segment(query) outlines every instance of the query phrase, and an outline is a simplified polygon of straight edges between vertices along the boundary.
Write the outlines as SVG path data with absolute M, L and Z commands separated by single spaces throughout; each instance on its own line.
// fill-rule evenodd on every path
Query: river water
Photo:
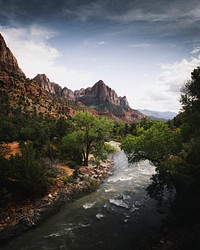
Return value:
M 123 152 L 119 152 L 114 156 L 113 175 L 106 180 L 97 190 L 71 203 L 64 205 L 61 210 L 38 227 L 23 234 L 10 242 L 4 249 L 21 250 L 38 250 L 42 249 L 49 250 L 56 250 L 60 249 L 67 250 L 118 250 L 151 249 L 152 239 L 155 239 L 161 226 L 162 222 L 166 215 L 160 212 L 160 209 L 156 201 L 148 197 L 145 190 L 150 182 L 150 178 L 155 172 L 155 167 L 151 165 L 148 161 L 142 161 L 137 164 L 128 164 L 126 156 Z

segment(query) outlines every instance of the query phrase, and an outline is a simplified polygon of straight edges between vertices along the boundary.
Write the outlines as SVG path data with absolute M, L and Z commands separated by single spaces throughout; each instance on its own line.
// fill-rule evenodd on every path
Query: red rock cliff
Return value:
M 16 59 L 10 50 L 7 46 L 4 39 L 2 35 L 0 33 L 0 71 L 3 71 L 14 75 L 17 76 L 24 78 L 26 78 L 25 74 L 23 72 L 19 67 L 18 63 Z

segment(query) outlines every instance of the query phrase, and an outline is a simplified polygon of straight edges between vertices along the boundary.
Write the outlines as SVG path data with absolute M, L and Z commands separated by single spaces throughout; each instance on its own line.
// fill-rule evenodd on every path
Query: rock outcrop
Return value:
M 44 74 L 39 74 L 32 80 L 34 80 L 40 84 L 46 91 L 52 94 L 56 94 L 60 96 L 61 95 L 62 87 L 55 83 L 51 82 L 50 81 L 48 77 Z
M 117 119 L 127 121 L 139 120 L 144 117 L 141 113 L 135 110 L 131 109 L 127 100 L 126 96 L 121 97 L 117 95 L 117 94 L 113 89 L 108 86 L 101 80 L 100 80 L 91 87 L 85 88 L 87 89 L 82 88 L 79 90 L 72 91 L 66 87 L 63 88 L 59 85 L 55 83 L 50 82 L 46 75 L 42 74 L 38 74 L 34 79 L 36 81 L 48 92 L 52 94 L 55 94 L 64 98 L 71 101 L 75 101 L 83 104 L 92 108 L 97 111 L 97 114 L 106 116 L 112 119 Z
M 75 101 L 75 99 L 74 92 L 66 87 L 64 87 L 61 92 L 61 96 L 69 100 Z
M 28 109 L 30 111 L 34 110 L 38 113 L 43 113 L 51 115 L 53 117 L 57 117 L 61 115 L 65 115 L 74 114 L 75 110 L 73 109 L 84 110 L 90 110 L 92 113 L 106 116 L 112 119 L 116 119 L 126 121 L 132 121 L 141 119 L 144 115 L 137 111 L 130 108 L 126 97 L 119 97 L 114 90 L 109 87 L 101 80 L 100 80 L 91 87 L 74 91 L 71 90 L 66 87 L 62 88 L 59 84 L 50 81 L 45 74 L 39 74 L 32 80 L 26 78 L 25 74 L 23 72 L 19 67 L 16 59 L 6 44 L 1 34 L 0 35 L 0 90 L 9 96 L 9 105 L 13 108 L 23 101 L 23 105 L 20 106 L 22 110 Z
M 102 80 L 99 80 L 92 88 L 82 89 L 80 91 L 76 91 L 75 94 L 75 99 L 79 101 L 86 105 L 98 105 L 104 103 L 111 103 L 115 105 L 120 105 L 120 100 L 117 95 L 116 92 L 106 85 L 105 84 Z
M 99 115 L 103 115 L 108 117 L 112 119 L 117 119 L 123 121 L 121 120 L 128 122 L 139 120 L 145 117 L 145 116 L 136 110 L 134 110 L 130 107 L 127 99 L 126 96 L 121 97 L 117 95 L 115 91 L 109 87 L 101 80 L 98 81 L 98 82 L 94 84 L 94 86 L 89 88 L 77 90 L 74 92 L 75 98 L 75 100 L 80 102 L 87 106 L 89 106 L 97 111 Z
M 121 106 L 125 108 L 130 108 L 128 101 L 126 96 L 122 96 L 124 97 L 119 97 L 120 103 Z
M 56 94 L 65 98 L 69 100 L 80 102 L 84 104 L 84 105 L 91 106 L 103 104 L 112 104 L 116 106 L 121 106 L 125 108 L 130 108 L 129 104 L 127 100 L 126 96 L 122 97 L 118 97 L 118 96 L 114 90 L 109 87 L 101 80 L 100 80 L 96 83 L 95 83 L 93 87 L 89 87 L 85 89 L 83 87 L 82 89 L 73 91 L 66 87 L 63 88 L 58 84 L 51 82 L 50 81 L 48 77 L 44 74 L 39 74 L 32 80 L 34 80 L 40 84 L 46 91 L 52 94 Z
M 0 71 L 6 72 L 11 74 L 22 78 L 26 78 L 25 74 L 23 72 L 20 68 L 16 59 L 10 50 L 7 46 L 4 39 L 2 35 L 0 33 Z

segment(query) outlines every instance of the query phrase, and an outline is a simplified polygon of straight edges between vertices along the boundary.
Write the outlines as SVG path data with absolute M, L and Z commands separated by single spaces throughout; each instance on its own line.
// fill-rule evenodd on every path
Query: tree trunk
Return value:
M 84 166 L 88 166 L 89 150 L 89 146 L 87 144 L 86 151 L 84 159 Z

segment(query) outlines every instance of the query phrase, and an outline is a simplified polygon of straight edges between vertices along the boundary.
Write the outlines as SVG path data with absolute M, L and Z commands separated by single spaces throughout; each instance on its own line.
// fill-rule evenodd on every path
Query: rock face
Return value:
M 122 96 L 124 97 L 119 97 L 120 103 L 121 106 L 124 107 L 130 107 L 127 99 L 126 96 Z
M 51 82 L 50 81 L 48 77 L 44 74 L 39 74 L 32 80 L 34 80 L 40 84 L 46 91 L 52 94 L 56 94 L 60 96 L 62 89 L 62 87 L 55 83 Z
M 71 100 L 75 101 L 75 99 L 74 92 L 66 87 L 62 88 L 59 84 L 52 82 L 50 82 L 49 78 L 44 74 L 39 74 L 32 80 L 34 80 L 41 85 L 43 89 L 44 89 L 48 92 L 52 94 L 55 94 L 61 97 L 63 97 L 69 100 Z
M 117 119 L 130 122 L 135 120 L 139 120 L 143 118 L 144 116 L 139 112 L 130 108 L 128 101 L 126 97 L 127 96 L 122 97 L 118 96 L 114 90 L 109 87 L 101 80 L 98 81 L 98 82 L 94 84 L 94 86 L 89 88 L 77 90 L 74 92 L 75 100 L 82 103 L 87 106 L 89 106 L 97 111 L 99 115 L 104 115 L 113 119 Z
M 32 80 L 34 80 L 40 84 L 46 91 L 52 94 L 56 94 L 69 100 L 80 102 L 84 104 L 84 105 L 91 106 L 105 104 L 111 104 L 117 106 L 121 106 L 125 108 L 130 108 L 129 104 L 126 97 L 118 97 L 118 96 L 114 90 L 109 87 L 101 80 L 100 80 L 91 87 L 85 88 L 87 89 L 82 88 L 79 90 L 73 91 L 64 86 L 63 90 L 62 87 L 58 84 L 51 82 L 45 74 L 39 74 Z
M 99 80 L 92 88 L 82 89 L 80 91 L 76 91 L 75 94 L 75 99 L 79 101 L 86 105 L 98 105 L 108 103 L 110 103 L 117 106 L 121 105 L 120 99 L 117 95 L 115 91 L 106 85 L 105 84 L 102 80 Z
M 100 80 L 91 87 L 74 91 L 71 90 L 66 87 L 62 88 L 59 84 L 51 82 L 45 74 L 39 74 L 32 80 L 26 78 L 25 74 L 23 72 L 19 67 L 16 59 L 6 44 L 1 34 L 0 35 L 0 90 L 5 92 L 5 95 L 8 95 L 10 99 L 9 104 L 14 109 L 23 98 L 25 105 L 20 108 L 24 109 L 33 110 L 39 113 L 43 113 L 51 115 L 53 117 L 57 117 L 61 114 L 66 115 L 74 115 L 75 109 L 84 110 L 90 110 L 92 113 L 106 116 L 115 119 L 126 121 L 130 121 L 139 120 L 144 117 L 141 113 L 130 108 L 126 97 L 119 97 L 114 90 L 109 87 L 101 80 Z M 71 103 L 65 101 L 67 100 L 71 101 Z
M 61 96 L 69 100 L 75 101 L 75 99 L 74 92 L 66 87 L 64 87 L 61 92 Z
M 82 88 L 79 90 L 72 91 L 66 87 L 62 88 L 62 87 L 55 83 L 50 82 L 46 75 L 42 74 L 38 74 L 34 79 L 36 81 L 48 92 L 52 94 L 55 94 L 64 98 L 68 100 L 79 102 L 96 110 L 98 114 L 107 116 L 113 119 L 117 119 L 127 121 L 139 120 L 144 117 L 141 113 L 135 110 L 131 109 L 127 100 L 126 96 L 122 97 L 118 96 L 114 90 L 109 87 L 101 80 L 100 80 L 91 87 L 85 88 L 87 89 Z
M 26 78 L 25 74 L 23 72 L 19 67 L 16 59 L 10 50 L 7 46 L 4 39 L 2 35 L 0 33 L 0 71 L 3 71 L 14 75 L 17 76 L 24 78 Z

